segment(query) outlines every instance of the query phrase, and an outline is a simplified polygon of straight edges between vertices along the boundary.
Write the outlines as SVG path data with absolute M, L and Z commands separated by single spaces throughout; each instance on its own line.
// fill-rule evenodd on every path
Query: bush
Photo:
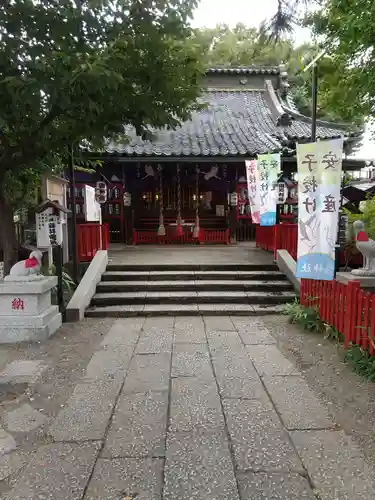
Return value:
M 320 332 L 324 330 L 324 324 L 320 319 L 318 311 L 314 308 L 308 308 L 304 306 L 299 303 L 298 299 L 295 299 L 295 301 L 291 303 L 286 304 L 283 309 L 283 314 L 288 315 L 289 319 L 292 324 L 297 324 L 303 328 L 304 330 Z
M 375 381 L 375 357 L 370 355 L 368 351 L 363 350 L 360 346 L 355 345 L 351 344 L 345 353 L 345 362 L 349 364 L 355 372 L 367 379 L 371 381 Z

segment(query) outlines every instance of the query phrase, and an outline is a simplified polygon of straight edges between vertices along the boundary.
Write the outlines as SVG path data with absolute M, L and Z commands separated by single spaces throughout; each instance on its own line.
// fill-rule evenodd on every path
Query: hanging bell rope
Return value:
M 159 208 L 160 212 L 159 213 L 159 225 L 158 230 L 157 232 L 158 236 L 165 236 L 166 232 L 164 224 L 164 214 L 163 193 L 163 185 L 162 166 L 158 164 L 159 180 Z
M 181 223 L 181 187 L 180 170 L 180 166 L 178 163 L 176 168 L 177 172 L 177 221 L 176 219 L 177 226 L 176 230 L 177 236 L 181 236 L 183 235 L 183 231 Z
M 200 236 L 200 232 L 199 213 L 199 176 L 200 170 L 198 166 L 196 168 L 196 203 L 195 210 L 196 214 L 194 230 L 193 236 L 199 240 Z

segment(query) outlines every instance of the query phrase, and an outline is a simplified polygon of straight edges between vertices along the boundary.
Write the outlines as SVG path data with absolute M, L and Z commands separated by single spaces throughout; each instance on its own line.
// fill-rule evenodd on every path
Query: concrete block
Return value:
M 246 345 L 247 351 L 255 366 L 258 372 L 262 376 L 274 376 L 295 375 L 299 375 L 299 371 L 297 369 L 279 350 L 276 345 Z
M 49 277 L 35 281 L 19 281 L 15 282 L 9 281 L 0 284 L 0 343 L 16 343 L 24 341 L 40 341 L 49 338 L 61 325 L 62 319 L 57 307 L 51 305 L 51 291 L 57 282 L 57 277 Z
M 1 454 L 0 450 L 0 481 L 2 481 L 10 476 L 17 474 L 21 468 L 25 466 L 32 457 L 28 453 L 20 452 L 16 452 L 5 454 Z M 1 451 L 1 445 L 0 448 Z
M 298 474 L 280 474 L 269 472 L 248 472 L 244 473 L 240 473 L 238 479 L 239 488 L 242 500 L 263 500 L 267 499 L 271 500 L 317 500 L 309 484 L 307 479 Z
M 375 276 L 358 276 L 354 275 L 349 272 L 338 272 L 336 275 L 336 280 L 346 285 L 353 281 L 360 281 L 360 287 L 366 291 L 375 292 Z
M 80 321 L 83 320 L 86 308 L 88 307 L 95 292 L 97 284 L 101 281 L 102 274 L 105 272 L 108 262 L 108 252 L 104 250 L 99 250 L 92 261 L 73 295 L 66 309 L 66 320 L 72 322 Z
M 343 432 L 324 430 L 318 431 L 296 431 L 292 433 L 292 439 L 301 458 L 315 486 L 317 494 L 321 500 L 330 500 L 334 499 L 347 500 L 370 500 L 374 499 L 375 483 L 372 470 L 365 461 L 361 451 L 351 438 Z
M 207 432 L 195 433 L 169 433 L 167 447 L 167 455 L 165 467 L 165 483 L 163 495 L 163 500 L 190 500 L 194 499 L 215 500 L 239 500 L 237 488 L 226 432 Z
M 124 500 L 127 498 L 137 500 L 162 500 L 163 478 L 163 459 L 152 459 L 148 458 L 144 459 L 122 458 L 114 460 L 99 459 L 96 464 L 92 478 L 88 486 L 85 496 L 85 500 Z
M 299 429 L 317 429 L 330 428 L 334 426 L 334 422 L 330 419 L 328 412 L 322 405 L 313 392 L 302 377 L 294 376 L 286 376 L 284 377 L 264 377 L 263 381 L 283 421 L 286 428 L 290 430 Z
M 105 382 L 101 381 L 90 383 L 77 385 L 67 405 L 59 414 L 50 428 L 49 431 L 55 441 L 75 441 L 98 440 L 103 438 L 117 397 L 121 386 L 121 381 L 115 380 L 111 382 Z
M 31 407 L 29 404 L 23 404 L 22 406 L 18 407 L 12 411 L 6 413 L 4 420 L 5 425 L 10 432 L 29 432 L 34 430 L 43 425 L 47 422 L 47 417 L 40 412 Z
M 33 499 L 54 500 L 77 500 L 83 497 L 86 485 L 91 475 L 101 444 L 97 443 L 67 444 L 57 443 L 40 447 L 36 454 L 18 478 L 13 488 L 6 496 L 6 500 L 29 500 Z
M 0 373 L 0 385 L 7 384 L 15 385 L 18 384 L 30 384 L 35 382 L 46 368 L 46 366 L 42 361 L 24 360 L 16 360 L 6 365 L 5 369 Z
M 159 457 L 165 457 L 165 445 L 167 424 L 168 392 L 148 392 L 144 393 L 120 395 L 108 433 L 102 456 L 114 458 L 119 457 L 124 457 L 141 458 L 146 456 Z
M 237 470 L 296 471 L 302 471 L 302 464 L 291 443 L 288 436 L 284 430 L 278 417 L 270 402 L 263 400 L 236 400 L 225 399 L 223 403 L 230 436 L 234 451 Z
M 296 292 L 300 293 L 301 280 L 296 277 L 296 262 L 287 250 L 278 250 L 277 252 L 276 263 L 280 270 L 286 275 L 288 279 L 292 284 Z
M 8 453 L 14 450 L 17 446 L 16 442 L 12 435 L 7 432 L 2 428 L 0 426 L 0 456 L 4 454 Z

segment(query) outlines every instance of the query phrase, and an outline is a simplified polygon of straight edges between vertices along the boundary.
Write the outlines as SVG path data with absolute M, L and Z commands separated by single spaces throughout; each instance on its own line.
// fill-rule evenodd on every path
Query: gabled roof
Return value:
M 129 139 L 127 143 L 122 144 L 111 142 L 106 147 L 106 154 L 133 157 L 247 157 L 266 152 L 291 151 L 295 146 L 296 141 L 308 141 L 311 136 L 311 119 L 300 114 L 287 94 L 287 85 L 283 80 L 285 74 L 278 68 L 249 68 L 209 68 L 205 75 L 216 77 L 217 88 L 207 87 L 201 97 L 201 102 L 207 104 L 205 108 L 192 114 L 191 119 L 174 130 L 161 129 L 152 131 L 153 141 L 144 140 L 137 135 L 132 127 L 125 127 L 125 132 Z M 333 138 L 342 136 L 346 138 L 360 133 L 350 134 L 344 125 L 338 125 L 318 120 L 317 125 L 317 137 L 321 139 Z M 242 88 L 236 84 L 231 88 L 230 77 L 234 78 L 239 76 L 248 76 L 252 78 L 261 78 L 262 88 Z M 275 78 L 281 79 L 281 85 L 275 89 Z M 225 79 L 224 85 L 219 79 L 222 74 Z M 243 79 L 239 82 L 245 85 L 249 80 Z

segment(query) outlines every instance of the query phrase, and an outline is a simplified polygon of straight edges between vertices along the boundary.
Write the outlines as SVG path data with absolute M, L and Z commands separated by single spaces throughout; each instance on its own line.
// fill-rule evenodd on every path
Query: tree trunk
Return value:
M 4 197 L 4 187 L 0 185 L 0 212 L 1 216 L 0 229 L 0 251 L 2 251 L 2 259 L 4 263 L 4 275 L 8 274 L 11 267 L 17 260 L 17 241 L 13 217 L 13 210 L 11 206 Z

